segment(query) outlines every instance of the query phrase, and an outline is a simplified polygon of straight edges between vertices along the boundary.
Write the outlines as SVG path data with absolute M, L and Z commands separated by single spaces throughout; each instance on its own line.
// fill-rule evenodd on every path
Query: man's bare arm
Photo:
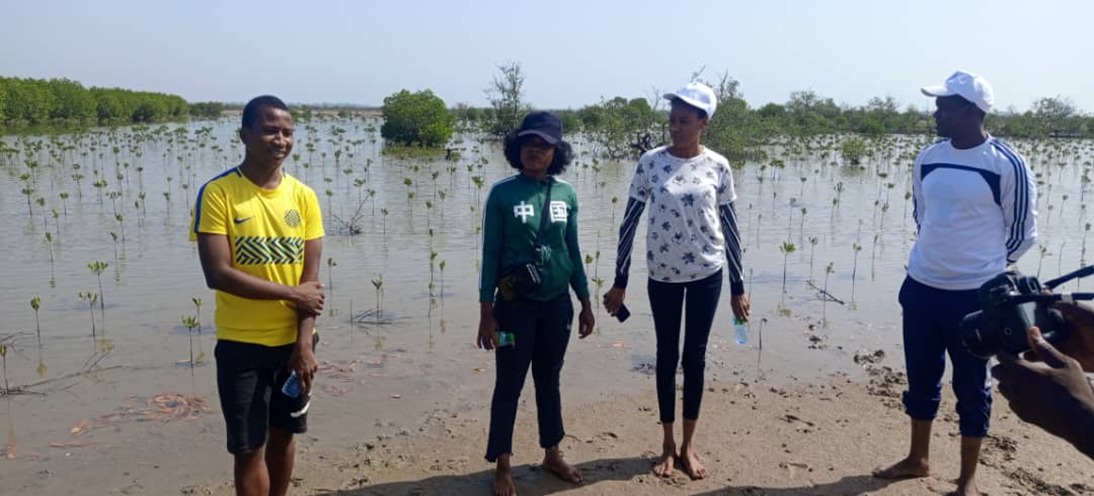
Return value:
M 296 286 L 284 285 L 256 277 L 234 268 L 231 263 L 231 250 L 227 235 L 199 233 L 197 242 L 200 259 L 207 287 L 244 298 L 264 300 L 285 300 L 294 303 L 298 309 L 317 314 L 323 310 L 323 294 L 320 290 L 322 286 L 317 280 L 304 282 Z M 315 270 L 318 274 L 318 259 Z

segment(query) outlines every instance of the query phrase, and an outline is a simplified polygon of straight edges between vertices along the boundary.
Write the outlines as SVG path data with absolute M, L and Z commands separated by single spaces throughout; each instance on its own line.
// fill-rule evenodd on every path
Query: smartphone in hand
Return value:
M 621 305 L 616 314 L 616 317 L 620 323 L 625 322 L 629 318 L 631 314 L 629 310 L 625 305 Z

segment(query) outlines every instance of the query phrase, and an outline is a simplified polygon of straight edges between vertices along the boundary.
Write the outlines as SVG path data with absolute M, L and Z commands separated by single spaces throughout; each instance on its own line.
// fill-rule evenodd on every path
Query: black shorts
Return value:
M 307 431 L 307 412 L 293 418 L 292 413 L 300 412 L 308 404 L 309 398 L 305 395 L 295 398 L 288 397 L 280 391 L 290 373 L 286 367 L 294 344 L 275 347 L 218 339 L 215 350 L 218 392 L 227 430 L 227 450 L 233 454 L 243 454 L 262 447 L 266 443 L 268 429 L 272 427 L 296 434 L 303 433 Z M 318 340 L 318 334 L 313 339 L 313 349 Z

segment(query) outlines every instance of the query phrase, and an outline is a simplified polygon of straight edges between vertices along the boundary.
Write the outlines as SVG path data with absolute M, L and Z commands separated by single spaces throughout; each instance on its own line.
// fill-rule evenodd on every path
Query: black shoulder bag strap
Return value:
M 550 215 L 550 210 L 549 210 L 551 198 L 551 188 L 555 179 L 548 175 L 547 180 L 548 184 L 543 208 L 541 212 L 541 220 L 539 230 L 534 245 L 537 258 L 539 257 L 541 248 L 542 248 L 545 229 L 547 224 L 547 220 Z M 539 262 L 537 259 L 537 266 Z

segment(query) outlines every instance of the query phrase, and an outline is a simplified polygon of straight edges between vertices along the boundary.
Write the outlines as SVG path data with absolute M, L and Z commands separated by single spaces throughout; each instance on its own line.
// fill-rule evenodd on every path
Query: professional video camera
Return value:
M 1055 301 L 1094 300 L 1094 293 L 1050 293 L 1052 289 L 1070 280 L 1094 273 L 1094 266 L 1089 266 L 1041 284 L 1036 277 L 1022 275 L 1015 271 L 1008 271 L 1000 274 L 983 284 L 977 292 L 981 310 L 966 315 L 960 325 L 962 341 L 970 352 L 982 358 L 989 358 L 1002 350 L 1016 355 L 1029 349 L 1026 330 L 1032 326 L 1037 326 L 1047 341 L 1056 345 L 1066 339 L 1069 331 L 1068 326 L 1060 312 L 1050 306 Z

